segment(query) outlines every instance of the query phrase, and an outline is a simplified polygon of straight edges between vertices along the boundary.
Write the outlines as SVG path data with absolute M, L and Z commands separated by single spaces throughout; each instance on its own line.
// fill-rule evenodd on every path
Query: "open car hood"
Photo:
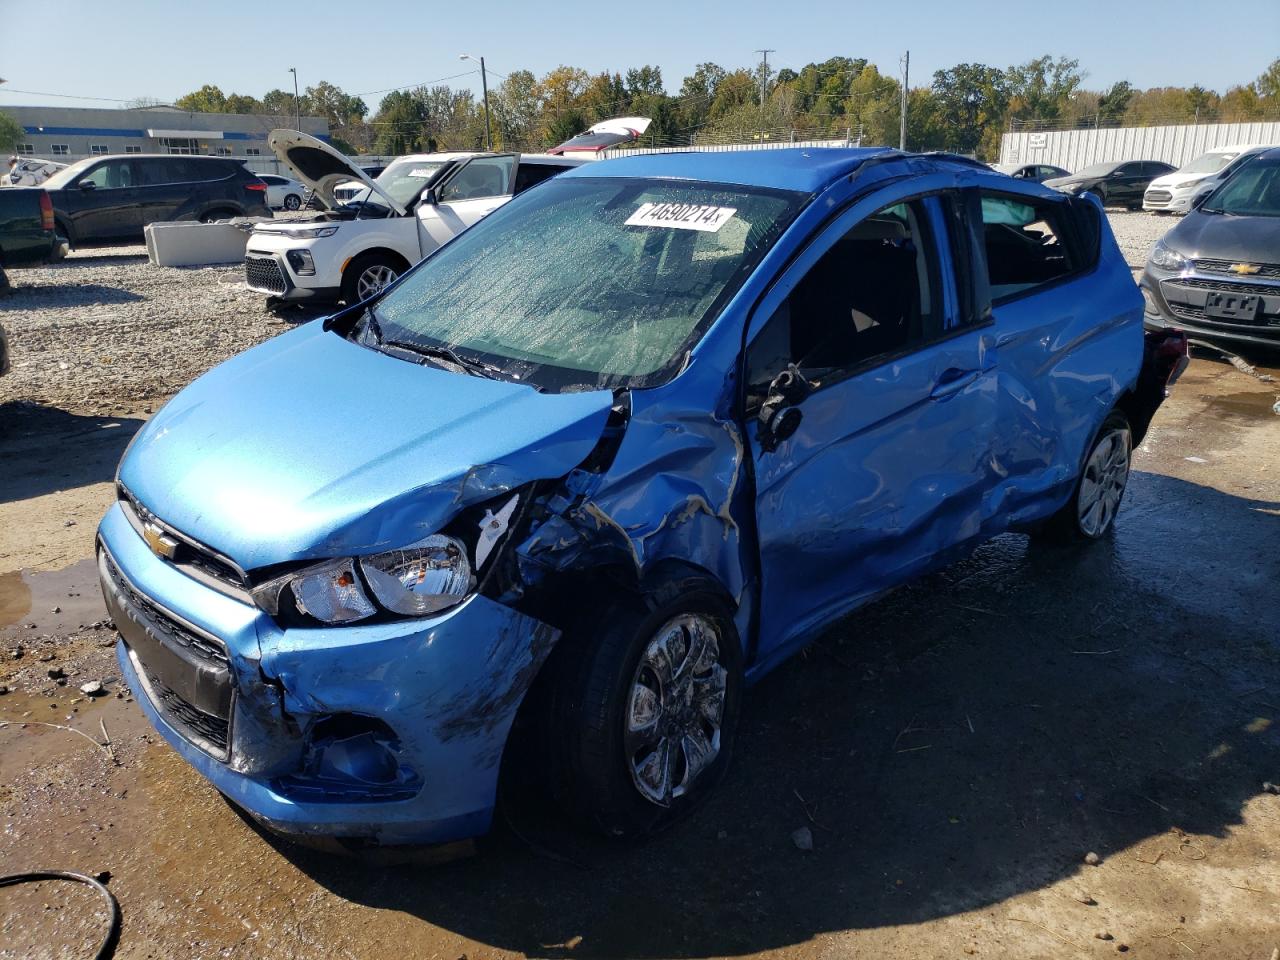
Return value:
M 586 131 L 547 151 L 548 154 L 561 155 L 568 153 L 597 153 L 610 147 L 635 140 L 646 131 L 651 122 L 650 118 L 636 117 L 623 117 L 602 121 L 592 126 Z
M 404 215 L 408 212 L 349 158 L 319 139 L 292 129 L 279 128 L 271 131 L 268 137 L 268 145 L 277 158 L 284 164 L 331 209 L 338 205 L 333 196 L 333 189 L 343 182 L 353 180 L 361 182 L 382 198 L 397 214 Z

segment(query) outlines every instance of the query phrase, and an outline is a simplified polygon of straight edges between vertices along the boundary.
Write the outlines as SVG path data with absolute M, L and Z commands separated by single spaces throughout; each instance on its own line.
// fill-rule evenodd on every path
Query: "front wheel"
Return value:
M 297 211 L 301 206 L 301 200 L 298 195 L 290 193 L 285 196 L 283 205 L 286 210 L 293 211 Z
M 343 275 L 341 287 L 342 298 L 348 306 L 364 301 L 381 292 L 383 288 L 395 281 L 406 268 L 404 262 L 388 254 L 378 253 L 368 253 L 357 257 L 349 264 Z
M 567 639 L 568 646 L 560 661 L 551 719 L 553 743 L 558 744 L 558 766 L 571 800 L 588 822 L 611 836 L 638 836 L 657 830 L 688 813 L 719 782 L 729 763 L 737 727 L 742 683 L 741 647 L 729 608 L 715 593 L 693 587 L 644 609 L 621 605 L 602 610 L 587 630 Z
M 1043 532 L 1053 539 L 1069 541 L 1095 541 L 1101 539 L 1114 529 L 1115 518 L 1126 487 L 1131 465 L 1132 434 L 1129 422 L 1121 412 L 1113 411 L 1104 421 L 1086 459 L 1072 497 L 1047 523 Z
M 221 209 L 208 211 L 199 218 L 201 223 L 206 224 L 214 223 L 220 220 L 230 219 L 238 215 L 234 210 Z

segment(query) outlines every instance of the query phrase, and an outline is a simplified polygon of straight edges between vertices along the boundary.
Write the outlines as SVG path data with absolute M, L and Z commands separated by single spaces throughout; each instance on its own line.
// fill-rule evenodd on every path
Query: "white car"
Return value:
M 67 164 L 55 161 L 36 158 L 19 158 L 17 164 L 11 168 L 8 177 L 9 182 L 15 186 L 36 186 L 41 184 L 56 172 L 65 168 Z
M 296 180 L 278 175 L 266 174 L 258 174 L 259 178 L 267 184 L 267 202 L 269 207 L 273 209 L 297 210 L 301 208 L 306 190 L 305 186 Z
M 273 151 L 329 209 L 305 220 L 257 224 L 247 241 L 245 263 L 247 286 L 282 301 L 339 300 L 351 305 L 369 298 L 425 256 L 527 188 L 586 161 L 574 158 L 508 153 L 440 153 L 399 157 L 374 181 L 342 154 L 320 140 L 293 130 L 273 130 L 267 140 Z M 341 204 L 334 199 L 334 189 L 354 179 L 361 185 L 351 201 Z
M 1148 186 L 1143 197 L 1143 210 L 1184 214 L 1190 211 L 1196 197 L 1206 194 L 1223 182 L 1247 159 L 1269 148 L 1265 145 L 1235 145 L 1215 148 L 1197 157 L 1175 172 L 1156 178 Z

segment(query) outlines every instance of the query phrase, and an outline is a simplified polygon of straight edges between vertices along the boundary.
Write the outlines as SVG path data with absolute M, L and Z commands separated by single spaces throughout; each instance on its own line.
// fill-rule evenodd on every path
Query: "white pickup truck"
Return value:
M 445 153 L 410 155 L 393 160 L 376 180 L 368 177 L 354 162 L 324 142 L 295 130 L 273 130 L 267 141 L 273 151 L 315 194 L 328 209 L 308 219 L 269 222 L 256 225 L 246 245 L 245 266 L 248 286 L 281 302 L 340 300 L 352 304 L 367 299 L 435 249 L 524 190 L 586 160 L 566 157 L 504 153 Z M 366 187 L 345 203 L 334 199 L 334 188 L 357 180 Z

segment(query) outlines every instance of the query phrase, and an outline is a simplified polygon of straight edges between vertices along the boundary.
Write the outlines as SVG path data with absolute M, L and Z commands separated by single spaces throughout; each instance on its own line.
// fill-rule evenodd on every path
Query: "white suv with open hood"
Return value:
M 315 193 L 327 210 L 307 219 L 268 222 L 256 225 L 247 243 L 245 261 L 248 287 L 283 301 L 342 300 L 350 305 L 368 298 L 435 249 L 525 189 L 583 161 L 575 158 L 507 153 L 445 153 L 410 155 L 393 161 L 374 181 L 355 164 L 324 142 L 295 130 L 272 130 L 267 142 L 275 154 Z M 334 188 L 357 180 L 365 187 L 346 203 L 334 199 Z

